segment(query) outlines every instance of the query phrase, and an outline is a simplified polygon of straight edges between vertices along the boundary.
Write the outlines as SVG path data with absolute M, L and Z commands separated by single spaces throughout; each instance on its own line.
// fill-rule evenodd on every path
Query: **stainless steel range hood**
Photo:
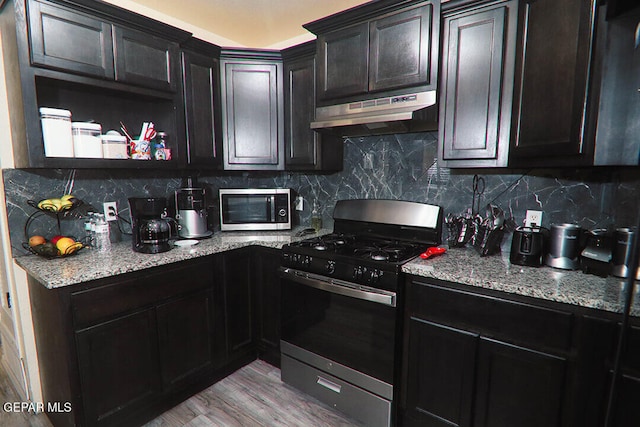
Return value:
M 311 128 L 319 132 L 323 132 L 345 136 L 359 136 L 398 133 L 417 132 L 437 129 L 436 91 L 421 92 L 360 101 L 343 104 L 326 106 L 316 108 L 316 120 L 311 123 Z

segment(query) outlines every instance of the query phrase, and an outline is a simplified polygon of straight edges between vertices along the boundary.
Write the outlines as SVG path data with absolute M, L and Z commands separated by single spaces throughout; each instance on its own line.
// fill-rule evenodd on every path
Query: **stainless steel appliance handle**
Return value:
M 341 391 L 341 385 L 335 383 L 324 378 L 318 375 L 316 383 L 319 385 L 324 387 L 334 392 L 339 394 Z
M 269 204 L 270 208 L 270 215 L 269 222 L 276 222 L 276 202 L 275 197 L 273 194 L 271 197 L 270 195 L 270 200 Z
M 392 307 L 396 307 L 396 293 L 369 287 L 336 279 L 329 278 L 315 274 L 284 267 L 279 267 L 280 276 L 300 284 L 332 293 L 376 303 L 387 305 Z

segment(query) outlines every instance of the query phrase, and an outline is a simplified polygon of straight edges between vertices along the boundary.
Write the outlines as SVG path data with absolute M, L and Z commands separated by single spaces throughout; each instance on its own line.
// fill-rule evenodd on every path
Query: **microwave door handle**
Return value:
M 271 195 L 273 196 L 270 196 L 269 207 L 270 205 L 270 215 L 269 222 L 276 222 L 276 207 L 275 196 Z
M 269 223 L 272 221 L 271 212 L 272 211 L 271 206 L 271 199 L 268 195 L 267 197 L 265 197 L 266 206 L 265 207 L 266 222 Z

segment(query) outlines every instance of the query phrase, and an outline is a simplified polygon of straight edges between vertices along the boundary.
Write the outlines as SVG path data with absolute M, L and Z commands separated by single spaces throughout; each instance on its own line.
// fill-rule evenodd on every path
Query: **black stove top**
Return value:
M 401 266 L 417 256 L 429 247 L 440 244 L 442 214 L 441 207 L 412 202 L 385 200 L 343 200 L 337 202 L 334 212 L 334 228 L 333 233 L 292 243 L 283 247 L 283 266 L 301 275 L 310 273 L 331 280 L 339 280 L 391 291 L 396 291 L 401 278 Z
M 332 233 L 330 234 L 290 244 L 289 248 L 295 251 L 297 247 L 303 250 L 310 249 L 305 252 L 329 259 L 334 255 L 350 257 L 360 260 L 394 264 L 402 264 L 417 256 L 420 252 L 424 250 L 424 246 L 417 243 L 400 241 L 392 239 L 384 238 L 361 236 L 345 233 Z

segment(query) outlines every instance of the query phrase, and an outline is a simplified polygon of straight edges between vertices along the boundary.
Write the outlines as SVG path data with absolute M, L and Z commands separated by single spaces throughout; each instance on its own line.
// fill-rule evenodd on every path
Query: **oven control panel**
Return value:
M 374 284 L 379 283 L 384 274 L 384 272 L 378 269 L 373 268 L 369 268 L 365 266 L 359 266 L 361 265 L 353 267 L 353 279 L 361 283 Z
M 317 257 L 306 254 L 284 252 L 282 259 L 282 266 L 320 275 L 387 290 L 392 291 L 396 291 L 398 282 L 397 274 L 390 272 L 386 272 L 382 269 L 353 262 L 349 263 Z

